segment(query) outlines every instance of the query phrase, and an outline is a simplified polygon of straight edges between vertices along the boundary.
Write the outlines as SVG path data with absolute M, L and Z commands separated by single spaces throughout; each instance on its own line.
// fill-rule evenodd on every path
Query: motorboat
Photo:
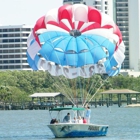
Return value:
M 85 123 L 81 124 L 77 122 L 78 123 L 75 123 L 72 121 L 68 123 L 63 123 L 61 119 L 60 121 L 60 117 L 57 122 L 52 124 L 48 124 L 48 126 L 56 138 L 64 138 L 71 137 L 69 138 L 74 137 L 90 137 L 105 136 L 107 135 L 108 127 L 110 126 L 106 125 L 101 125 L 89 123 Z M 63 110 L 72 110 L 78 112 L 82 110 L 83 112 L 84 108 L 72 107 L 68 107 L 66 108 L 56 108 L 48 110 L 51 111 L 49 112 L 56 111 L 61 112 Z M 57 116 L 59 116 L 58 114 Z

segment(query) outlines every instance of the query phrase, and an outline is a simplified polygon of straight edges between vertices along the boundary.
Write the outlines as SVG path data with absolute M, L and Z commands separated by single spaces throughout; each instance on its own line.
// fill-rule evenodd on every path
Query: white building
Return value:
M 32 27 L 23 25 L 18 25 L 20 26 L 0 26 L 0 70 L 14 70 L 12 69 L 21 70 L 26 70 L 30 69 L 30 68 L 27 62 L 27 58 L 26 54 L 27 48 L 27 38 L 32 29 Z
M 130 58 L 129 62 L 130 64 L 129 68 L 135 71 L 140 71 L 140 0 L 128 0 L 129 4 L 128 6 L 129 10 L 129 60 Z

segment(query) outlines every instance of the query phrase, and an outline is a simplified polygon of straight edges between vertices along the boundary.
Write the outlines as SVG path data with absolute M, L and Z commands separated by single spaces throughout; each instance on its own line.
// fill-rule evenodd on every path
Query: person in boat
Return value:
M 78 123 L 82 124 L 83 122 L 82 118 L 81 117 L 80 115 L 78 118 Z
M 87 121 L 83 116 L 82 120 L 83 118 L 83 123 L 87 123 Z
M 66 113 L 68 114 L 64 117 L 63 122 L 66 123 L 70 123 L 71 122 L 70 113 Z
M 76 117 L 74 117 L 73 122 L 73 123 L 77 123 L 78 122 Z
M 50 123 L 51 124 L 57 123 L 56 122 L 57 120 L 56 119 L 52 119 Z
M 90 122 L 91 110 L 89 106 L 87 106 L 86 110 L 87 108 L 86 112 L 85 117 L 87 121 L 87 123 L 91 123 Z

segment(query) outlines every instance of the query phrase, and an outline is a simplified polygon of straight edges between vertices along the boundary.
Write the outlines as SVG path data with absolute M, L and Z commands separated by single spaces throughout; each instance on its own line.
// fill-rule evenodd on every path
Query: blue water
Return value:
M 47 123 L 51 122 L 50 121 L 50 116 L 48 110 L 9 110 L 4 111 L 0 111 L 0 140 L 52 140 L 56 140 L 52 133 L 47 126 Z M 102 140 L 140 140 L 140 107 L 126 108 L 125 106 L 119 107 L 115 105 L 112 106 L 108 108 L 105 106 L 94 108 L 93 106 L 92 111 L 91 123 L 102 124 L 108 124 L 109 126 L 108 132 L 107 136 L 102 137 L 84 138 L 72 138 L 72 140 Z M 57 138 L 57 140 L 63 140 L 58 138 Z M 53 114 L 56 115 L 57 117 L 57 114 Z

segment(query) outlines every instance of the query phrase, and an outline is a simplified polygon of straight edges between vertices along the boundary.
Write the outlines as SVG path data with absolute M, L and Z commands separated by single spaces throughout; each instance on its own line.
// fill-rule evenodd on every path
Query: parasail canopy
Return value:
M 28 38 L 27 43 L 28 47 L 27 52 L 27 60 L 30 66 L 34 70 L 47 70 L 51 75 L 56 76 L 63 75 L 68 78 L 71 79 L 75 78 L 79 76 L 86 78 L 90 77 L 96 73 L 101 74 L 107 74 L 110 76 L 114 76 L 119 73 L 120 69 L 121 69 L 121 65 L 125 57 L 124 53 L 125 51 L 125 47 L 123 42 L 121 33 L 118 27 L 111 18 L 107 15 L 92 7 L 81 4 L 77 4 L 73 5 L 65 5 L 55 9 L 50 10 L 47 14 L 38 19 L 31 33 Z

